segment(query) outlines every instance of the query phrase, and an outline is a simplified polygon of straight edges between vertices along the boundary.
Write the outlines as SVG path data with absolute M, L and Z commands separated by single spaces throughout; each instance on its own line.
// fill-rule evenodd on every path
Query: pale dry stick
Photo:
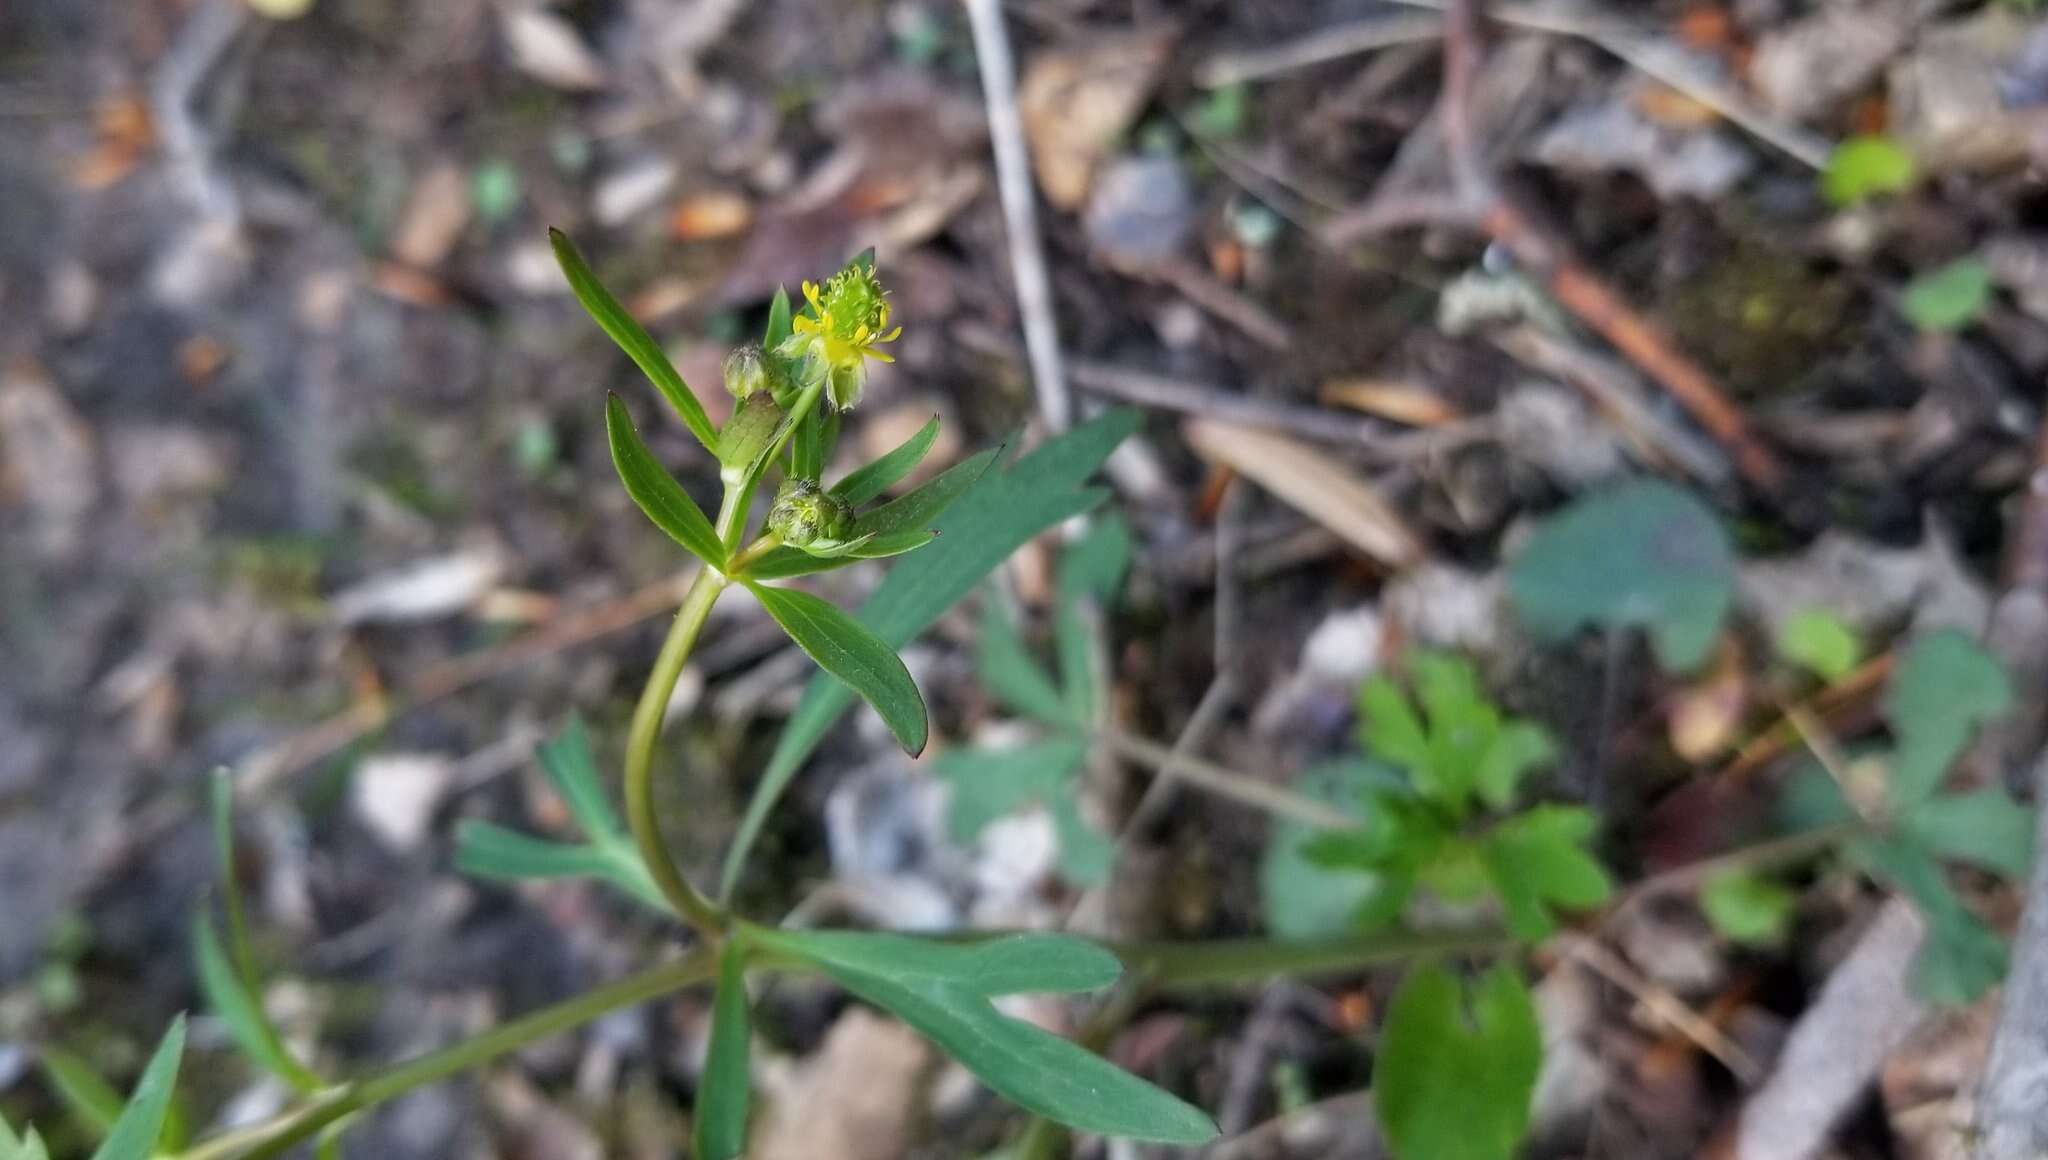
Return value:
M 1173 767 L 1179 780 L 1248 807 L 1323 829 L 1349 829 L 1358 826 L 1357 819 L 1315 799 L 1188 754 L 1178 754 L 1168 746 L 1112 728 L 1101 728 L 1093 734 L 1100 743 L 1119 756 L 1155 771 Z
M 1756 1083 L 1763 1071 L 1753 1057 L 1706 1018 L 1671 992 L 1645 978 L 1595 940 L 1568 933 L 1560 938 L 1564 952 L 1630 995 L 1654 1015 L 1729 1069 L 1745 1086 Z
M 1590 18 L 1560 6 L 1502 5 L 1491 14 L 1499 22 L 1532 31 L 1580 38 L 1592 43 L 1638 71 L 1693 100 L 1791 158 L 1817 171 L 1825 169 L 1833 148 L 1832 143 L 1801 126 L 1772 117 L 1722 81 L 1708 75 L 1667 43 L 1639 34 L 1617 20 Z M 1439 11 L 1447 9 L 1449 0 L 1392 0 L 1396 3 Z
M 1379 420 L 1346 415 L 1322 408 L 1277 402 L 1154 373 L 1079 360 L 1072 366 L 1074 384 L 1089 392 L 1148 407 L 1290 433 L 1318 441 L 1360 447 L 1381 462 L 1397 462 L 1424 453 L 1431 445 L 1428 433 L 1401 431 Z
M 194 115 L 193 102 L 206 80 L 254 17 L 249 6 L 241 0 L 206 0 L 192 11 L 157 70 L 151 88 L 151 114 L 170 173 L 196 211 L 208 222 L 220 228 L 239 230 L 242 219 L 240 201 L 233 186 L 212 163 L 213 143 Z
M 1383 48 L 1434 40 L 1441 35 L 1440 21 L 1425 15 L 1398 14 L 1346 23 L 1321 29 L 1291 41 L 1260 49 L 1223 52 L 1209 58 L 1195 70 L 1195 83 L 1202 88 L 1212 89 L 1275 76 Z
M 1058 434 L 1070 427 L 1074 410 L 1065 375 L 1054 310 L 1054 296 L 1037 221 L 1033 178 L 1016 97 L 1016 72 L 999 0 L 965 0 L 986 104 L 1000 203 L 1003 211 L 1026 346 L 1042 418 L 1049 434 Z

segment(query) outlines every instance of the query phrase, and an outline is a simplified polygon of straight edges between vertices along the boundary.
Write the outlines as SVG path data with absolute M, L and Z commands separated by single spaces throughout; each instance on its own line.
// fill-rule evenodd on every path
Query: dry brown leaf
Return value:
M 746 230 L 753 220 L 753 208 L 751 202 L 741 194 L 728 191 L 712 191 L 691 196 L 683 200 L 673 212 L 670 222 L 671 233 L 680 240 L 691 241 L 716 239 L 734 236 Z
M 832 1027 L 821 1049 L 798 1064 L 766 1067 L 763 1082 L 768 1105 L 759 1122 L 750 1154 L 758 1160 L 809 1160 L 829 1156 L 841 1160 L 886 1160 L 903 1155 L 916 1115 L 924 1075 L 931 1061 L 931 1049 L 911 1029 L 858 1007 L 849 1007 Z
M 1325 404 L 1345 406 L 1410 426 L 1427 427 L 1443 425 L 1459 418 L 1460 412 L 1433 390 L 1416 384 L 1367 379 L 1338 379 L 1326 383 L 1319 394 Z
M 450 160 L 440 162 L 415 184 L 406 202 L 391 247 L 392 257 L 411 266 L 426 269 L 438 265 L 455 246 L 470 221 L 473 205 L 468 177 L 462 166 Z
M 1398 571 L 1422 562 L 1428 554 L 1420 539 L 1373 485 L 1359 476 L 1353 468 L 1292 437 L 1204 418 L 1186 420 L 1182 429 L 1189 443 L 1206 458 L 1227 465 L 1290 504 L 1376 560 Z
M 552 87 L 569 91 L 588 91 L 603 88 L 607 80 L 603 66 L 572 25 L 559 15 L 542 9 L 518 5 L 508 5 L 500 10 L 503 32 L 515 65 L 523 72 Z
M 1019 110 L 1041 188 L 1052 205 L 1070 211 L 1078 209 L 1087 198 L 1096 166 L 1107 148 L 1129 127 L 1152 94 L 1173 41 L 1170 33 L 1095 37 L 1083 46 L 1055 48 L 1038 53 L 1030 60 L 1019 88 Z
M 1725 753 L 1737 740 L 1747 705 L 1747 686 L 1741 649 L 1733 641 L 1724 641 L 1711 670 L 1698 680 L 1684 686 L 1674 695 L 1668 721 L 1669 739 L 1675 753 L 1689 762 L 1702 762 Z

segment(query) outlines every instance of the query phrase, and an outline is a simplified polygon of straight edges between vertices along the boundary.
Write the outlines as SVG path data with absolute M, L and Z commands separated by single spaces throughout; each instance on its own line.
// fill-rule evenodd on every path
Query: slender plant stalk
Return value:
M 1171 748 L 1151 740 L 1111 728 L 1096 729 L 1093 736 L 1115 754 L 1159 772 L 1171 771 L 1171 775 L 1201 789 L 1277 816 L 1325 829 L 1355 828 L 1359 823 L 1358 819 L 1324 803 L 1279 786 L 1273 785 Z
M 213 1139 L 177 1155 L 175 1160 L 258 1160 L 279 1156 L 338 1120 L 380 1104 L 416 1088 L 445 1079 L 619 1009 L 635 1006 L 664 994 L 715 978 L 718 949 L 707 944 L 695 947 L 681 957 L 501 1025 L 481 1035 L 353 1082 L 326 1090 L 304 1104 L 263 1123 Z
M 623 792 L 629 827 L 641 856 L 661 892 L 679 916 L 710 942 L 720 938 L 726 922 L 725 913 L 690 884 L 674 862 L 660 833 L 654 802 L 653 765 L 660 728 L 680 673 L 714 605 L 729 581 L 718 569 L 703 567 L 684 598 L 638 701 L 629 728 Z

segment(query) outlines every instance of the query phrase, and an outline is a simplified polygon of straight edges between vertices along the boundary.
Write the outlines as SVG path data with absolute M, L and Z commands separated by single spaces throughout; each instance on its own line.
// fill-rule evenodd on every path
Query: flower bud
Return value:
M 743 400 L 770 389 L 769 372 L 761 346 L 750 344 L 734 349 L 722 362 L 722 376 L 725 387 L 735 398 Z
M 800 549 L 827 546 L 844 541 L 852 524 L 852 509 L 843 499 L 822 489 L 816 480 L 789 479 L 782 484 L 767 517 L 767 529 L 786 544 Z

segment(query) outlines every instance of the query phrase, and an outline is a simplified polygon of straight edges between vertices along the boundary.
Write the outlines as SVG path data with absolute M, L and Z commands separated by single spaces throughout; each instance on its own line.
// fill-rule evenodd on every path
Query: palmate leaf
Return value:
M 1082 485 L 1141 420 L 1135 410 L 1110 411 L 1043 445 L 1004 472 L 990 471 L 948 511 L 939 525 L 944 534 L 937 542 L 894 567 L 860 612 L 860 620 L 890 647 L 901 647 L 927 628 L 1026 541 L 1050 527 L 1098 506 L 1109 493 Z M 759 782 L 724 862 L 719 895 L 728 899 L 767 818 L 792 778 L 851 703 L 852 693 L 835 681 L 814 681 L 791 717 Z
M 704 408 L 653 339 L 600 282 L 569 238 L 559 230 L 549 229 L 549 238 L 557 259 L 577 299 L 599 326 L 634 362 L 680 416 L 697 440 L 713 453 L 717 452 L 717 433 Z
M 728 555 L 710 520 L 652 454 L 641 439 L 620 399 L 614 394 L 608 398 L 606 412 L 607 433 L 615 468 L 630 497 L 656 525 L 699 559 L 714 567 L 723 567 Z
M 901 746 L 913 756 L 922 752 L 928 739 L 929 724 L 922 696 L 896 651 L 843 611 L 822 598 L 799 590 L 774 588 L 750 582 L 748 586 L 768 612 L 798 646 L 825 670 L 864 698 L 883 719 Z
M 1495 967 L 1466 988 L 1443 966 L 1426 963 L 1413 968 L 1390 1002 L 1374 1067 L 1374 1101 L 1377 1117 L 1396 1155 L 1403 1160 L 1506 1160 L 1515 1155 L 1528 1125 L 1533 1095 L 1542 1060 L 1542 1037 L 1533 1002 L 1519 974 L 1507 963 Z
M 146 1067 L 126 1106 L 91 1160 L 147 1160 L 156 1149 L 170 1108 L 186 1034 L 185 1018 L 181 1014 L 172 1023 Z
M 890 935 L 788 931 L 762 934 L 774 948 L 810 962 L 854 994 L 902 1018 L 1000 1095 L 1032 1112 L 1082 1131 L 1186 1145 L 1205 1143 L 1217 1134 L 1213 1124 L 1203 1112 L 1069 1041 L 999 1013 L 989 999 L 1006 994 L 1092 990 L 1112 983 L 1121 973 L 1121 962 L 1100 947 L 1068 936 L 1023 935 L 970 944 L 951 944 Z
M 722 951 L 714 1002 L 710 1038 L 700 1086 L 693 1111 L 696 1160 L 732 1160 L 744 1153 L 751 1082 L 749 1057 L 751 1036 L 749 998 L 745 983 L 745 947 L 736 939 Z

